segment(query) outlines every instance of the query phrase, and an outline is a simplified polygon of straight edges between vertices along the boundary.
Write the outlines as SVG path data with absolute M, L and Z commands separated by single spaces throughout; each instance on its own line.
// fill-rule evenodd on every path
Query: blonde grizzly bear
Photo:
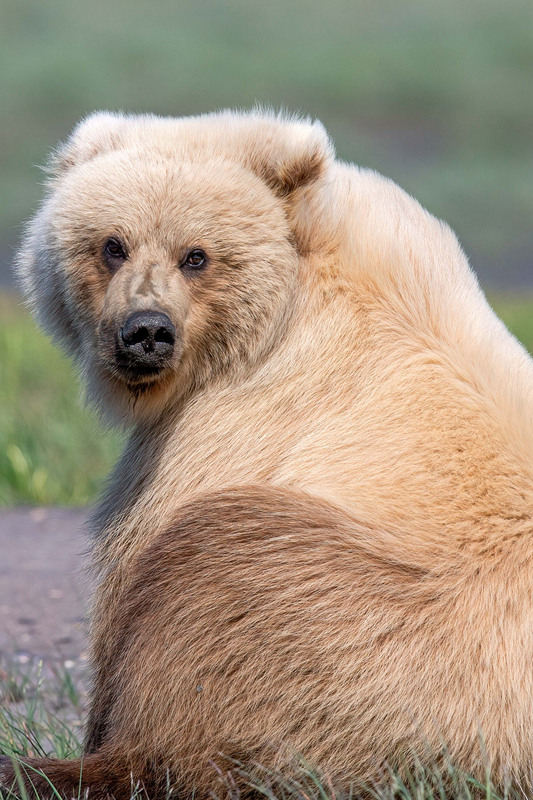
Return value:
M 497 785 L 513 782 L 533 796 L 533 362 L 488 306 L 452 232 L 386 178 L 336 161 L 322 126 L 263 114 L 222 113 L 183 119 L 97 114 L 85 120 L 52 158 L 49 194 L 29 229 L 19 260 L 24 287 L 41 324 L 74 356 L 89 386 L 89 395 L 107 413 L 132 424 L 131 438 L 94 518 L 94 562 L 100 573 L 92 627 L 94 684 L 83 759 L 25 761 L 28 778 L 42 795 L 51 781 L 62 795 L 127 798 L 137 781 L 152 798 L 165 797 L 170 785 L 184 797 L 221 792 L 218 772 L 232 759 L 290 773 L 298 755 L 342 789 L 418 758 L 431 764 L 445 750 L 455 765 L 483 780 L 488 766 Z M 4 757 L 0 769 L 4 786 L 14 782 L 12 762 Z

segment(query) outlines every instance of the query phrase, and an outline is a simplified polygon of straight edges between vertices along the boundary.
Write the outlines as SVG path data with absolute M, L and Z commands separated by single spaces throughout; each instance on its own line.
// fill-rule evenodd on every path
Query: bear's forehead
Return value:
M 119 182 L 133 189 L 146 190 L 151 187 L 171 193 L 177 187 L 183 188 L 193 184 L 199 192 L 206 188 L 219 195 L 224 188 L 228 192 L 238 189 L 266 197 L 273 197 L 265 183 L 257 175 L 240 163 L 205 153 L 201 157 L 187 158 L 163 154 L 157 151 L 138 150 L 133 148 L 100 155 L 80 165 L 66 176 L 64 180 L 68 183 L 90 182 L 93 188 L 103 187 L 111 181 Z
M 135 231 L 137 235 L 158 229 L 162 232 L 174 230 L 176 234 L 211 235 L 216 238 L 224 230 L 247 232 L 256 237 L 259 229 L 267 227 L 273 233 L 277 229 L 285 236 L 287 221 L 283 206 L 264 182 L 244 166 L 219 158 L 207 158 L 190 160 L 164 157 L 133 150 L 125 150 L 100 156 L 70 171 L 56 189 L 54 200 L 56 220 L 74 230 L 87 227 L 97 233 L 102 230 L 109 231 L 115 226 L 125 231 Z

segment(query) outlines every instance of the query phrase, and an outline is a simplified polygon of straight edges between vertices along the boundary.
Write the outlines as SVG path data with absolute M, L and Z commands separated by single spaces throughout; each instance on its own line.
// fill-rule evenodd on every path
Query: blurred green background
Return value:
M 331 0 L 272 0 L 260 3 L 255 0 L 112 0 L 0 0 L 0 282 L 4 287 L 0 305 L 0 503 L 83 503 L 91 500 L 121 443 L 116 435 L 103 434 L 94 417 L 80 408 L 71 369 L 36 332 L 13 293 L 10 266 L 23 223 L 37 206 L 42 190 L 41 164 L 57 141 L 65 138 L 78 119 L 96 108 L 180 115 L 260 103 L 320 117 L 335 140 L 339 156 L 387 174 L 453 227 L 501 315 L 529 347 L 533 347 L 532 317 L 533 273 L 533 7 L 531 0 Z

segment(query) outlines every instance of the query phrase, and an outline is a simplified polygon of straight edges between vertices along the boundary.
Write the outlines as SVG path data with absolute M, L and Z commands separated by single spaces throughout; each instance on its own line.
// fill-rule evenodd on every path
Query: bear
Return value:
M 490 308 L 453 232 L 387 178 L 338 160 L 322 124 L 258 110 L 246 113 L 226 111 L 181 119 L 99 112 L 84 120 L 50 158 L 48 194 L 27 232 L 17 260 L 23 288 L 39 322 L 77 362 L 90 399 L 109 419 L 130 427 L 130 438 L 93 515 L 92 563 L 98 576 L 91 625 L 93 683 L 83 757 L 70 760 L 22 759 L 29 793 L 71 795 L 81 790 L 91 798 L 129 798 L 135 785 L 155 799 L 177 794 L 202 798 L 229 792 L 220 777 L 233 766 L 246 794 L 255 769 L 295 776 L 303 760 L 341 792 L 417 763 L 438 764 L 445 758 L 483 782 L 488 769 L 496 787 L 515 785 L 533 796 L 533 361 Z M 0 760 L 1 785 L 16 785 L 16 767 L 6 755 Z

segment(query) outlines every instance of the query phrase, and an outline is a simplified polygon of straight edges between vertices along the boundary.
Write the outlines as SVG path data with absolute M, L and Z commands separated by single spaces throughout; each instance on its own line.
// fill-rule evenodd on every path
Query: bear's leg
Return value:
M 114 698 L 108 687 L 108 681 L 95 682 L 92 694 L 92 700 L 85 728 L 85 739 L 84 752 L 86 756 L 97 752 L 102 748 L 107 737 L 108 729 L 108 719 Z
M 153 799 L 153 786 L 147 787 L 142 777 L 136 781 L 132 768 L 123 757 L 102 751 L 76 759 L 65 760 L 42 758 L 21 758 L 14 761 L 9 757 L 0 755 L 0 789 L 11 790 L 17 796 L 26 793 L 29 798 L 57 798 L 58 795 L 66 798 L 83 797 L 86 792 L 91 800 L 102 800 L 111 796 L 117 800 L 129 800 L 136 786 L 146 789 L 148 795 Z M 24 789 L 20 788 L 23 782 Z

